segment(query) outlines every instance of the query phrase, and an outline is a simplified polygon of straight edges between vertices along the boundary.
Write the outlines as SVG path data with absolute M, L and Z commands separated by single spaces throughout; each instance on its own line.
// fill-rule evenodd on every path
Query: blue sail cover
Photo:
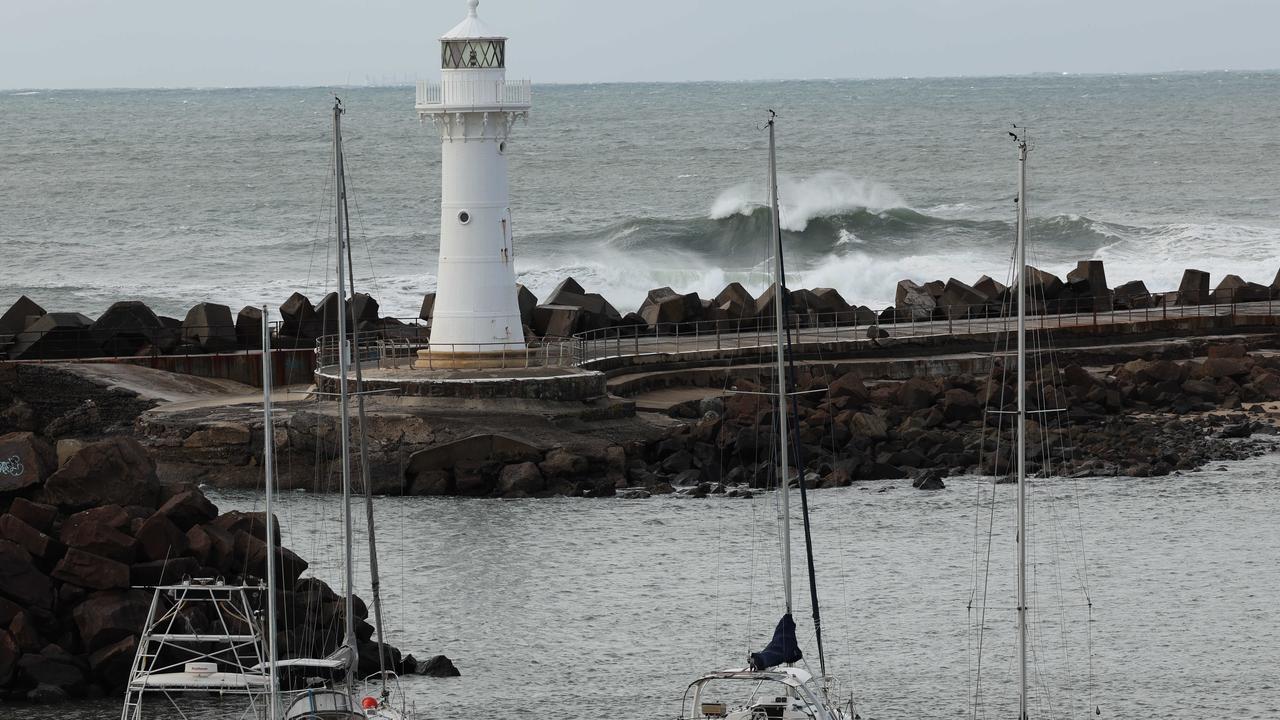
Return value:
M 783 616 L 776 627 L 772 638 L 768 645 L 761 651 L 750 655 L 749 659 L 751 669 L 755 671 L 762 671 L 783 664 L 789 664 L 797 662 L 803 657 L 796 638 L 796 625 L 792 615 L 788 613 Z

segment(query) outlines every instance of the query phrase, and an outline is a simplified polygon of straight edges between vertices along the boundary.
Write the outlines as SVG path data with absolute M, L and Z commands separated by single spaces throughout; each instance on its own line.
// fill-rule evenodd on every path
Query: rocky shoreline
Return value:
M 258 404 L 250 400 L 167 410 L 140 393 L 60 365 L 0 364 L 0 699 L 49 700 L 116 693 L 127 669 L 151 594 L 135 587 L 199 576 L 256 582 L 266 567 L 262 516 L 217 510 L 195 483 L 257 488 L 262 437 Z M 721 387 L 700 389 L 698 398 L 674 403 L 665 415 L 604 412 L 585 403 L 470 409 L 403 399 L 371 399 L 374 491 L 383 494 L 515 498 L 563 496 L 642 498 L 658 495 L 746 497 L 774 483 L 770 453 L 776 432 L 769 371 L 728 367 Z M 1030 471 L 1039 471 L 1046 456 L 1063 456 L 1051 469 L 1055 476 L 1163 476 L 1274 451 L 1280 411 L 1280 357 L 1274 332 L 1223 341 L 1146 345 L 1146 357 L 1128 357 L 1117 348 L 1076 349 L 1037 369 L 1027 382 L 1034 409 L 1048 411 L 1031 426 L 1038 447 L 1030 455 Z M 905 379 L 866 376 L 857 370 L 835 373 L 836 364 L 804 361 L 797 365 L 799 480 L 814 488 L 844 487 L 867 481 L 903 480 L 923 490 L 943 490 L 950 475 L 1007 473 L 1013 437 L 1007 417 L 1015 393 L 998 363 L 987 360 L 988 373 L 913 373 Z M 306 561 L 279 548 L 285 639 L 313 638 L 316 653 L 333 648 L 343 609 L 334 592 L 318 579 L 303 577 Z M 337 423 L 332 401 L 283 401 L 275 441 L 283 466 L 297 463 L 296 487 L 332 490 L 314 483 L 318 460 L 335 446 Z M 377 657 L 362 603 L 358 612 L 362 667 L 375 667 Z M 392 650 L 392 666 L 406 672 L 443 665 L 417 662 Z
M 153 596 L 149 586 L 177 583 L 186 578 L 221 578 L 230 583 L 259 584 L 267 573 L 264 513 L 221 512 L 197 487 L 189 483 L 160 481 L 151 455 L 135 439 L 118 434 L 93 442 L 61 440 L 56 445 L 37 433 L 22 431 L 0 435 L 0 634 L 0 700 L 49 702 L 122 693 Z M 286 656 L 322 656 L 338 648 L 346 611 L 338 595 L 321 579 L 303 576 L 309 563 L 279 543 L 277 523 L 276 568 L 283 591 L 278 594 L 280 646 Z M 378 648 L 364 603 L 356 601 L 360 673 L 378 671 Z M 450 662 L 439 656 L 421 664 L 388 645 L 388 666 L 402 673 L 457 674 Z M 185 616 L 186 633 L 217 633 L 199 613 Z M 264 604 L 264 595 L 256 592 L 251 601 Z

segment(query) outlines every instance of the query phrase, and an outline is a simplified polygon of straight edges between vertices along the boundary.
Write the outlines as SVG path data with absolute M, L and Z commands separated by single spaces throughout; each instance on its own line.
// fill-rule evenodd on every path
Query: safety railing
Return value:
M 575 338 L 548 337 L 521 343 L 504 342 L 486 343 L 431 343 L 424 334 L 417 338 L 400 333 L 359 333 L 348 347 L 348 363 L 360 362 L 362 368 L 401 369 L 457 369 L 471 366 L 492 369 L 566 368 L 579 366 L 583 361 L 582 343 Z M 339 361 L 339 336 L 335 334 L 319 337 L 316 346 L 316 363 L 321 372 L 333 372 Z
M 888 338 L 913 338 L 933 336 L 968 335 L 1013 331 L 1016 323 L 1016 307 L 1006 304 L 967 304 L 912 308 L 886 308 L 876 312 L 863 307 L 839 312 L 790 312 L 785 321 L 792 334 L 792 342 L 813 343 L 871 341 L 868 331 L 874 325 Z M 1273 317 L 1280 308 L 1280 298 L 1259 297 L 1256 290 L 1244 292 L 1225 289 L 1213 292 L 1198 303 L 1178 304 L 1178 293 L 1149 293 L 1121 298 L 1123 307 L 1116 309 L 1112 299 L 1083 297 L 1041 301 L 1029 300 L 1029 327 L 1033 329 L 1084 327 L 1144 321 L 1213 316 L 1257 315 Z M 620 326 L 584 332 L 574 336 L 581 342 L 584 362 L 617 356 L 681 353 L 773 347 L 776 342 L 775 320 L 771 314 L 761 317 L 659 324 L 655 326 Z
M 532 88 L 530 80 L 508 81 L 498 81 L 475 78 L 450 78 L 440 81 L 422 81 L 418 83 L 416 93 L 416 106 L 423 110 L 441 110 L 447 106 L 478 107 L 496 106 L 522 108 L 532 104 Z

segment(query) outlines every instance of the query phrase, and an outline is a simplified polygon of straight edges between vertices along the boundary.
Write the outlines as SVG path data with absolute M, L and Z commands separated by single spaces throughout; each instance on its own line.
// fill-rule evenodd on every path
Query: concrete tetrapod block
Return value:
M 539 305 L 534 309 L 533 316 L 534 324 L 533 329 L 540 337 L 568 337 L 572 336 L 576 328 L 580 311 L 579 307 L 564 305 Z
M 580 309 L 577 332 L 607 328 L 620 321 L 623 317 L 603 296 L 595 293 L 583 294 L 562 290 L 548 298 L 546 305 L 567 306 L 572 306 Z
M 819 311 L 825 313 L 848 313 L 852 308 L 850 305 L 836 289 L 832 288 L 814 288 L 812 294 L 816 300 L 820 307 Z
M 279 308 L 281 320 L 280 335 L 290 337 L 313 339 L 319 335 L 319 327 L 314 307 L 309 298 L 295 291 Z
M 989 303 L 998 304 L 1002 302 L 1006 293 L 1008 288 L 1003 284 L 987 275 L 983 275 L 971 287 L 976 291 L 984 296 Z
M 376 323 L 379 318 L 379 304 L 376 299 L 366 293 L 357 292 L 352 295 L 349 301 L 349 310 L 352 321 L 352 327 L 359 327 L 361 323 Z
M 0 336 L 11 335 L 16 335 L 26 329 L 31 322 L 47 313 L 44 309 L 26 296 L 22 295 L 0 318 Z
M 148 306 L 138 301 L 121 301 L 113 304 L 94 322 L 90 333 L 106 355 L 117 356 L 131 356 L 150 350 L 165 352 L 172 350 L 177 344 L 178 339 Z
M 568 292 L 580 295 L 587 294 L 584 289 L 573 277 L 567 277 L 556 286 L 548 296 L 546 304 L 554 304 L 553 299 L 556 295 L 562 292 Z
M 213 303 L 199 303 L 189 310 L 182 324 L 182 339 L 190 342 L 206 352 L 229 352 L 237 349 L 235 326 L 229 306 Z
M 424 295 L 420 310 L 419 318 L 425 322 L 431 323 L 436 296 L 436 292 L 429 292 Z
M 262 349 L 262 330 L 263 314 L 261 308 L 253 306 L 244 306 L 237 315 L 235 323 L 235 330 L 238 344 L 241 349 Z
M 1153 298 L 1144 282 L 1139 279 L 1122 284 L 1115 289 L 1113 295 L 1113 307 L 1118 310 L 1127 309 L 1144 309 L 1150 307 L 1154 304 Z
M 984 295 L 965 283 L 954 278 L 950 278 L 945 285 L 943 294 L 938 302 L 949 319 L 960 319 L 980 316 L 985 313 L 987 300 Z
M 1225 304 L 1262 301 L 1270 299 L 1270 288 L 1259 284 L 1245 281 L 1237 275 L 1229 274 L 1221 280 L 1210 296 L 1210 303 L 1215 304 Z
M 1209 273 L 1194 269 L 1186 269 L 1179 287 L 1177 305 L 1196 305 L 1205 304 L 1209 299 L 1210 277 Z
M 756 300 L 739 282 L 731 282 L 712 299 L 712 306 L 719 308 L 730 302 L 735 303 L 737 307 L 741 308 L 741 312 L 749 316 L 755 314 Z
M 539 303 L 537 298 L 527 287 L 522 284 L 516 283 L 516 289 L 517 303 L 519 308 L 522 324 L 527 327 L 533 327 L 533 313 L 534 309 Z M 433 304 L 434 300 L 433 292 L 430 296 Z M 429 317 L 421 319 L 429 320 Z
M 90 330 L 93 323 L 89 318 L 79 313 L 54 312 L 43 315 L 17 335 L 9 352 L 10 359 L 69 359 L 81 357 L 94 357 L 101 353 L 100 348 L 93 339 Z
M 919 321 L 930 320 L 937 303 L 935 296 L 924 286 L 920 285 L 909 279 L 905 279 L 898 282 L 895 295 L 895 306 L 898 318 Z
M 1104 264 L 1102 260 L 1087 260 L 1078 262 L 1076 268 L 1067 274 L 1067 280 L 1070 285 L 1082 280 L 1087 282 L 1087 292 L 1092 301 L 1091 308 L 1096 311 L 1110 311 L 1112 307 L 1111 295 L 1106 279 Z M 1083 293 L 1075 293 L 1078 299 Z
M 638 312 L 650 327 L 655 327 L 661 323 L 679 323 L 695 321 L 701 319 L 702 305 L 697 293 L 680 294 L 668 287 L 650 289 Z

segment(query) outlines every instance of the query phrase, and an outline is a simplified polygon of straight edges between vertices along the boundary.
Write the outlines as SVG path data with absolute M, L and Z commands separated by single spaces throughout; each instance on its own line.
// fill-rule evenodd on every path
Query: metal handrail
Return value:
M 569 368 L 579 366 L 585 359 L 582 353 L 582 343 L 575 338 L 550 337 L 521 342 L 464 343 L 433 343 L 424 338 L 418 341 L 398 335 L 379 333 L 358 333 L 358 350 L 349 360 L 366 366 L 383 367 L 413 367 L 434 369 L 438 360 L 442 368 L 456 368 L 459 356 L 484 355 L 488 363 L 485 367 L 505 369 L 551 367 Z M 316 343 L 316 365 L 323 370 L 338 365 L 338 334 L 332 334 L 319 337 Z
M 865 328 L 880 326 L 894 337 L 923 337 L 1010 331 L 1016 317 L 1011 306 L 982 304 L 935 306 L 924 319 L 891 306 L 871 313 L 876 319 L 868 323 L 868 308 L 831 312 L 789 312 L 786 322 L 802 341 L 829 342 L 866 341 Z M 753 316 L 730 320 L 706 320 L 643 326 L 620 326 L 582 332 L 573 336 L 581 342 L 584 362 L 610 357 L 656 353 L 678 353 L 713 350 L 773 347 L 774 341 L 774 318 Z M 1096 298 L 1075 298 L 1046 301 L 1034 316 L 1042 327 L 1094 327 L 1105 324 L 1175 318 L 1237 315 L 1241 309 L 1265 308 L 1264 315 L 1274 317 L 1280 298 L 1237 300 L 1235 290 L 1223 288 L 1195 304 L 1173 304 L 1178 292 L 1150 293 L 1127 298 L 1132 304 L 1124 309 L 1100 310 L 1095 307 Z

